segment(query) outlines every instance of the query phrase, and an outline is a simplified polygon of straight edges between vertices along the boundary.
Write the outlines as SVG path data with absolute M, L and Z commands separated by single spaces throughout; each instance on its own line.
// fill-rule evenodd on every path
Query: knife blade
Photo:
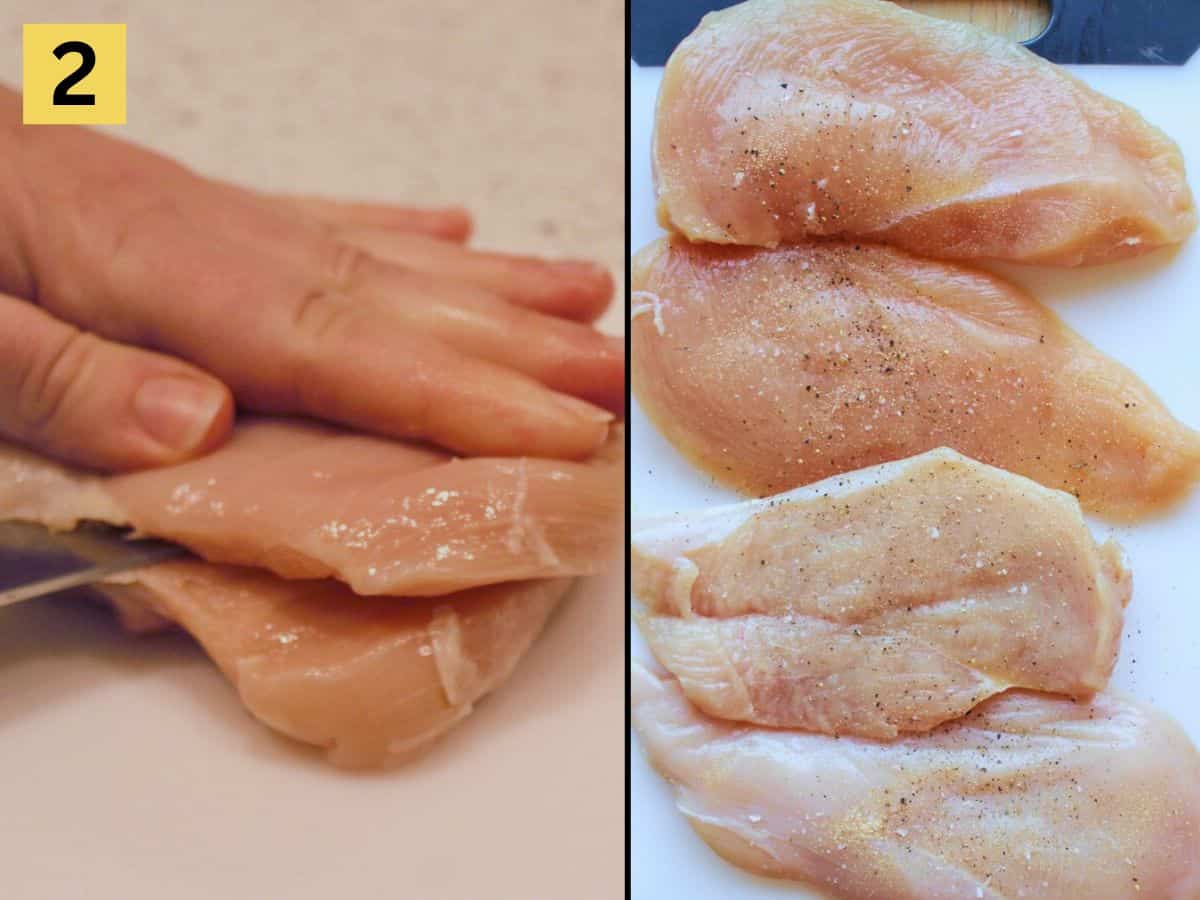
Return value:
M 1052 62 L 1067 64 L 1184 65 L 1200 46 L 1200 2 L 1196 0 L 1051 0 L 1051 19 L 1043 32 L 1023 45 Z M 695 28 L 704 13 L 734 5 L 730 0 L 631 0 L 631 56 L 640 66 L 662 66 L 679 42 Z
M 56 533 L 34 522 L 0 521 L 0 607 L 74 587 L 90 584 L 113 574 L 188 555 L 185 549 L 175 544 L 155 539 L 132 539 L 129 530 L 95 523 L 85 523 L 73 531 Z

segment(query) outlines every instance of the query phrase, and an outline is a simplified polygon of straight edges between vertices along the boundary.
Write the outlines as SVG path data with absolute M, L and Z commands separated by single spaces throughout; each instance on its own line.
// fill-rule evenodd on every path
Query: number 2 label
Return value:
M 95 67 L 96 55 L 92 46 L 77 39 L 61 43 L 52 51 L 55 57 L 61 60 L 69 53 L 77 54 L 82 58 L 79 67 L 60 81 L 54 90 L 52 103 L 57 106 L 95 106 L 95 94 L 73 94 L 69 91 L 87 76 Z
M 23 52 L 23 120 L 25 124 L 123 124 L 126 120 L 126 26 L 122 24 L 57 24 L 25 24 L 24 29 Z

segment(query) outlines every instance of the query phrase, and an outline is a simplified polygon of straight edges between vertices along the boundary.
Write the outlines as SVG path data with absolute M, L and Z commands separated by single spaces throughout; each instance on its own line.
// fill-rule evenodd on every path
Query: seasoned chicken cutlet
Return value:
M 1177 725 L 1150 707 L 1115 695 L 1099 694 L 1088 704 L 1023 691 L 1004 694 L 934 732 L 886 742 L 739 725 L 712 719 L 694 709 L 673 679 L 634 663 L 631 688 L 633 725 L 651 765 L 674 787 L 677 806 L 700 836 L 721 856 L 750 872 L 803 882 L 842 900 L 1005 900 L 1085 897 L 1091 900 L 1196 900 L 1200 891 L 1200 756 Z
M 1016 686 L 1086 698 L 1106 685 L 1115 661 L 1131 580 L 1114 541 L 1097 547 L 1073 498 L 946 450 L 937 451 L 837 477 L 778 496 L 652 520 L 634 530 L 631 541 L 632 593 L 646 608 L 638 621 L 653 652 L 699 709 L 715 717 L 822 732 L 881 738 L 928 730 L 962 715 L 986 698 Z
M 937 258 L 990 258 L 1068 266 L 1100 263 L 1180 242 L 1195 229 L 1196 214 L 1179 147 L 1136 113 L 1012 42 L 973 27 L 919 15 L 879 0 L 752 0 L 708 15 L 677 48 L 666 65 L 657 104 L 653 157 L 660 222 L 695 241 L 769 246 L 820 236 L 855 237 L 899 246 Z
M 678 450 L 714 477 L 748 493 L 766 496 L 836 474 L 945 446 L 1077 496 L 1088 511 L 1119 520 L 1142 516 L 1181 497 L 1200 477 L 1200 435 L 1174 419 L 1150 389 L 1127 369 L 1098 351 L 1023 291 L 995 277 L 951 264 L 922 260 L 880 245 L 813 242 L 771 250 L 694 245 L 678 239 L 652 242 L 632 260 L 633 318 L 631 325 L 633 387 L 643 409 Z

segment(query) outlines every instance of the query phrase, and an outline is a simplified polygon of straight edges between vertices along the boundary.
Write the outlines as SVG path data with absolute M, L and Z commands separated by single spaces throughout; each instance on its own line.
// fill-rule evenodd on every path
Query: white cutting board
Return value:
M 1195 237 L 1179 251 L 1158 253 L 1144 259 L 1079 272 L 1008 266 L 994 268 L 1029 288 L 1091 342 L 1138 373 L 1184 423 L 1200 428 L 1200 237 Z M 1200 591 L 1196 588 L 1200 543 L 1200 494 L 1199 490 L 1185 504 L 1163 518 L 1133 527 L 1114 528 L 1092 521 L 1097 536 L 1114 534 L 1126 548 L 1134 576 L 1134 592 L 1113 684 L 1170 712 L 1200 745 Z M 647 765 L 634 736 L 631 762 L 632 884 L 634 900 L 712 900 L 817 897 L 794 884 L 751 877 L 719 859 L 691 830 L 674 808 L 670 789 Z M 1097 89 L 1132 106 L 1181 144 L 1194 190 L 1200 196 L 1200 118 L 1195 111 L 1200 92 L 1200 54 L 1185 68 L 1071 67 L 1072 71 Z M 635 403 L 630 411 L 632 516 L 696 508 L 737 498 L 733 492 L 717 486 L 683 460 L 656 431 Z M 635 251 L 662 233 L 655 221 L 650 156 L 654 104 L 662 69 L 631 65 L 631 236 Z M 631 636 L 634 658 L 650 656 L 635 628 Z

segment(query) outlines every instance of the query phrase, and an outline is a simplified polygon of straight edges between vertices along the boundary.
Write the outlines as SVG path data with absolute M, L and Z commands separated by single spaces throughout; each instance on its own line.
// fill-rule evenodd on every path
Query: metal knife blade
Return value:
M 92 583 L 113 574 L 138 568 L 157 562 L 189 555 L 183 547 L 164 541 L 147 539 L 131 540 L 129 530 L 88 522 L 71 532 L 53 532 L 41 525 L 26 522 L 0 521 L 0 607 L 63 590 Z
M 1182 65 L 1200 48 L 1200 3 L 1195 0 L 1051 0 L 1051 19 L 1043 33 L 1024 43 L 1030 50 L 1054 62 L 1067 64 Z M 730 0 L 631 0 L 631 56 L 641 66 L 662 66 L 679 42 L 693 30 L 704 13 L 734 5 Z

